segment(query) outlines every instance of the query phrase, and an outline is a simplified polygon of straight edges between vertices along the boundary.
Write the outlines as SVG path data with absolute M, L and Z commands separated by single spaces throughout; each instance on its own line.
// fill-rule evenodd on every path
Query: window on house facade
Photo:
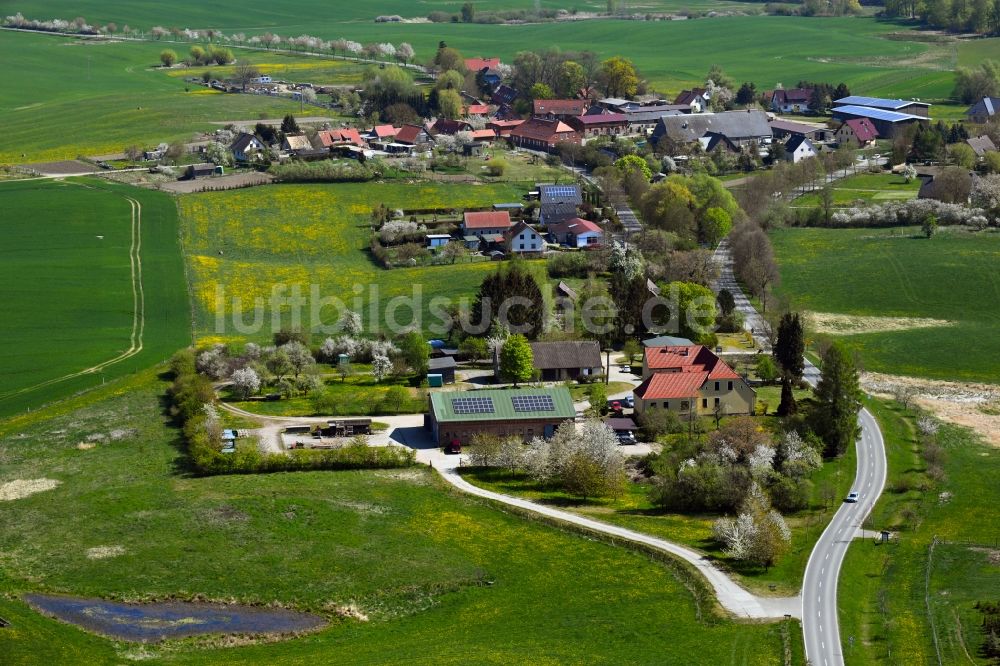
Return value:
M 720 399 L 719 398 L 715 398 L 714 401 L 714 406 L 717 407 L 718 407 L 720 403 Z
M 648 406 L 651 408 L 655 408 L 657 405 L 657 403 L 655 402 L 650 402 Z
M 721 390 L 720 389 L 720 382 L 715 382 L 714 390 L 717 391 Z
M 690 409 L 690 405 L 689 401 L 681 401 L 680 406 L 681 411 L 686 411 Z
M 703 398 L 702 401 L 702 408 L 707 408 L 708 406 L 708 400 L 707 398 Z
M 520 243 L 519 248 L 520 250 L 524 250 L 525 249 L 525 245 L 524 243 Z
M 732 391 L 734 387 L 734 385 L 732 381 L 729 381 L 727 384 L 727 390 Z

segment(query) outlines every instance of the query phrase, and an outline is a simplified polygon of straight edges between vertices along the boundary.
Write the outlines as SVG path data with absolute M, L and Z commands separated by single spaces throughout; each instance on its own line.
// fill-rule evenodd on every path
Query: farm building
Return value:
M 559 120 L 551 120 L 540 118 L 534 118 L 519 125 L 510 132 L 510 139 L 515 146 L 527 149 L 550 152 L 554 150 L 559 143 L 581 144 L 581 137 L 572 127 Z
M 966 116 L 971 123 L 984 124 L 992 120 L 1000 109 L 1000 97 L 987 97 L 981 99 L 971 106 L 966 112 Z
M 793 89 L 779 89 L 775 90 L 770 93 L 770 109 L 777 113 L 806 113 L 812 110 L 810 107 L 810 101 L 815 90 L 811 88 L 795 88 Z
M 365 143 L 357 129 L 351 128 L 339 129 L 322 130 L 317 132 L 317 136 L 323 147 L 330 148 L 340 145 L 352 145 L 358 147 L 364 147 Z
M 466 444 L 477 434 L 490 434 L 507 437 L 518 437 L 526 442 L 538 436 L 550 437 L 558 426 L 566 421 L 574 421 L 576 412 L 569 391 L 563 387 L 544 389 L 522 389 L 434 392 L 429 395 L 429 412 L 424 423 L 432 432 L 434 441 L 439 444 Z
M 395 143 L 412 146 L 420 146 L 429 144 L 432 140 L 430 135 L 423 127 L 416 125 L 404 124 L 398 131 L 393 139 Z
M 988 152 L 997 150 L 997 148 L 989 136 L 985 135 L 975 137 L 971 137 L 965 141 L 973 150 L 978 157 L 981 158 Z
M 615 136 L 624 135 L 628 129 L 627 117 L 623 114 L 617 113 L 606 113 L 602 114 L 586 115 L 569 118 L 566 123 L 579 132 L 584 139 L 602 136 Z
M 486 125 L 486 129 L 490 129 L 494 131 L 498 137 L 509 137 L 512 130 L 522 124 L 524 120 L 518 119 L 513 120 L 495 120 L 489 121 Z
M 560 381 L 603 374 L 603 366 L 599 344 L 595 341 L 552 341 L 550 342 L 531 342 L 535 368 L 541 371 L 541 380 L 546 381 Z
M 223 175 L 224 171 L 223 166 L 218 166 L 213 163 L 201 163 L 188 166 L 185 170 L 185 178 L 191 180 L 203 177 L 208 177 L 216 175 Z
M 660 118 L 667 116 L 673 116 L 691 113 L 691 105 L 669 105 L 647 106 L 625 111 L 628 134 L 647 134 L 654 130 Z
M 586 100 L 578 99 L 540 99 L 533 102 L 533 116 L 541 118 L 565 120 L 583 115 L 587 111 L 588 103 Z
M 550 225 L 574 218 L 578 215 L 577 209 L 582 203 L 582 193 L 580 187 L 574 184 L 564 185 L 547 184 L 539 186 L 538 190 L 540 203 L 539 212 L 539 222 L 543 225 Z
M 501 63 L 501 59 L 494 57 L 486 58 L 478 57 L 476 58 L 466 58 L 464 62 L 466 69 L 470 72 L 479 72 L 485 69 L 496 69 Z
M 710 350 L 700 345 L 686 346 L 646 347 L 644 351 L 643 366 L 644 381 L 634 391 L 636 413 L 642 413 L 648 409 L 667 409 L 683 415 L 709 415 L 717 411 L 729 415 L 754 413 L 756 394 L 746 381 Z
M 734 146 L 743 147 L 755 141 L 760 142 L 771 139 L 772 131 L 765 112 L 757 110 L 748 110 L 717 113 L 710 113 L 661 117 L 652 135 L 652 140 L 655 144 L 665 137 L 679 144 L 687 144 L 695 142 L 711 134 L 726 138 Z
M 861 96 L 849 96 L 833 101 L 834 107 L 855 106 L 877 109 L 928 118 L 931 104 L 914 100 L 890 99 Z
M 863 118 L 868 119 L 882 138 L 893 138 L 910 126 L 919 122 L 928 123 L 928 118 L 924 116 L 864 106 L 849 105 L 836 107 L 831 111 L 834 119 L 844 121 Z
M 485 211 L 483 212 L 466 212 L 463 218 L 462 231 L 464 235 L 483 236 L 496 236 L 504 234 L 512 225 L 510 214 L 506 211 Z
M 776 119 L 769 122 L 772 132 L 774 138 L 779 139 L 789 138 L 799 136 L 814 142 L 826 140 L 830 131 L 825 126 L 802 123 L 784 120 Z
M 436 374 L 441 375 L 443 384 L 451 384 L 455 383 L 456 360 L 453 356 L 448 355 L 428 359 L 428 374 Z
M 848 145 L 854 147 L 864 147 L 873 145 L 879 135 L 873 123 L 867 118 L 857 118 L 844 121 L 838 129 L 835 135 L 835 139 L 838 145 Z

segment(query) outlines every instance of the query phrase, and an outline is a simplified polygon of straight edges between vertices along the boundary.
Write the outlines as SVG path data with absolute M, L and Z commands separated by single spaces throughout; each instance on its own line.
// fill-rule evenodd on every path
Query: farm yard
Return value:
M 177 217 L 173 200 L 159 193 L 83 179 L 68 182 L 30 181 L 0 183 L 4 212 L 0 226 L 4 239 L 0 252 L 0 282 L 3 286 L 5 332 L 0 361 L 0 417 L 31 408 L 168 358 L 178 347 L 190 343 L 182 260 L 177 240 Z M 141 203 L 141 235 L 133 236 L 131 198 Z M 134 285 L 141 288 L 140 319 L 136 319 Z M 141 260 L 141 267 L 129 261 L 136 256 Z
M 841 332 L 840 339 L 860 354 L 866 370 L 911 376 L 996 383 L 1000 374 L 1000 339 L 997 319 L 1000 315 L 1000 286 L 994 274 L 1000 258 L 1000 235 L 993 232 L 974 233 L 962 228 L 943 227 L 932 239 L 923 238 L 917 228 L 875 229 L 778 229 L 771 234 L 782 275 L 780 291 L 801 309 L 822 313 L 871 316 L 898 325 L 862 327 Z M 912 317 L 943 321 L 948 325 L 907 324 Z
M 276 285 L 300 285 L 303 297 L 310 298 L 310 285 L 317 285 L 321 297 L 337 297 L 364 316 L 366 329 L 386 324 L 383 314 L 387 300 L 399 296 L 412 296 L 414 286 L 423 291 L 423 306 L 417 313 L 425 323 L 430 322 L 430 298 L 437 296 L 449 298 L 473 297 L 483 277 L 496 267 L 487 261 L 386 270 L 375 264 L 368 251 L 372 209 L 381 202 L 391 209 L 488 208 L 494 202 L 519 201 L 525 190 L 513 185 L 478 185 L 386 182 L 382 183 L 322 185 L 279 185 L 228 192 L 188 195 L 179 200 L 184 250 L 187 258 L 197 337 L 211 339 L 232 334 L 232 297 L 238 297 L 245 309 L 257 298 L 265 303 L 263 327 L 248 337 L 258 340 L 270 339 L 272 311 L 267 304 Z M 378 318 L 372 317 L 368 305 L 373 301 L 370 289 L 375 284 L 383 306 Z M 321 311 L 324 324 L 334 325 L 339 314 L 332 306 Z M 216 310 L 217 286 L 226 294 L 225 311 Z M 405 307 L 399 310 L 398 321 L 407 326 L 412 318 Z M 216 318 L 222 313 L 226 319 L 226 331 L 216 331 Z M 363 309 L 355 307 L 355 298 L 359 298 Z
M 520 663 L 533 661 L 618 663 L 624 653 L 637 662 L 681 661 L 695 652 L 713 664 L 771 665 L 789 648 L 797 665 L 802 663 L 797 625 L 741 623 L 715 617 L 711 608 L 697 609 L 690 593 L 669 568 L 641 554 L 554 529 L 445 490 L 427 469 L 191 477 L 158 401 L 166 385 L 145 371 L 0 429 L 0 448 L 5 478 L 61 480 L 57 487 L 5 503 L 0 539 L 5 544 L 4 575 L 0 582 L 0 616 L 13 623 L 0 634 L 5 663 L 119 663 L 137 656 L 160 663 L 312 663 L 332 659 L 354 663 L 406 662 L 423 664 Z M 321 631 L 285 641 L 201 639 L 137 646 L 101 638 L 35 613 L 16 597 L 28 592 L 66 593 L 122 600 L 202 598 L 274 605 L 319 613 L 330 621 Z

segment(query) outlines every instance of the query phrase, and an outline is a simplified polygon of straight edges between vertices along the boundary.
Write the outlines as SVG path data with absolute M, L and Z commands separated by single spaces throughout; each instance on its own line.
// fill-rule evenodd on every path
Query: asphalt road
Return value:
M 806 567 L 801 594 L 801 616 L 807 661 L 814 666 L 840 666 L 844 664 L 842 642 L 839 630 L 837 603 L 837 591 L 839 575 L 850 542 L 861 534 L 862 524 L 885 487 L 887 470 L 884 442 L 879 426 L 868 410 L 862 410 L 859 416 L 861 435 L 857 442 L 857 471 L 852 490 L 861 493 L 858 503 L 842 503 L 828 526 L 814 546 Z M 733 294 L 737 309 L 744 315 L 746 329 L 753 329 L 755 341 L 763 349 L 770 349 L 770 342 L 764 334 L 766 323 L 742 291 L 733 274 L 731 257 L 727 241 L 722 241 L 714 256 L 721 272 L 715 290 L 726 288 Z M 820 370 L 806 358 L 804 380 L 814 388 L 820 377 Z

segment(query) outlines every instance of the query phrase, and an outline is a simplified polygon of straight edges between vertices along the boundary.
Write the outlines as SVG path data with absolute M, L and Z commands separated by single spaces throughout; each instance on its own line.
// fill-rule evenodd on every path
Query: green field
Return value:
M 995 600 L 1000 594 L 1000 570 L 996 526 L 1000 488 L 995 482 L 1000 469 L 1000 453 L 963 429 L 944 425 L 939 438 L 944 450 L 944 481 L 934 482 L 927 474 L 928 465 L 922 458 L 911 418 L 897 406 L 885 408 L 874 405 L 886 440 L 889 469 L 887 489 L 875 507 L 872 525 L 875 529 L 890 529 L 896 536 L 888 546 L 859 540 L 851 544 L 841 575 L 837 598 L 845 657 L 847 664 L 988 664 L 978 654 L 980 618 L 972 606 L 976 600 Z M 928 579 L 929 546 L 935 534 L 943 542 L 935 547 Z M 939 638 L 937 649 L 932 637 L 935 630 Z M 853 649 L 848 645 L 850 636 L 856 637 Z M 924 596 L 929 591 L 930 613 Z
M 0 31 L 0 60 L 6 64 L 5 84 L 0 92 L 0 121 L 5 129 L 0 140 L 0 163 L 23 163 L 75 158 L 81 155 L 98 155 L 122 152 L 130 143 L 150 146 L 175 140 L 192 140 L 195 132 L 221 128 L 220 122 L 275 117 L 299 110 L 299 103 L 262 96 L 229 95 L 183 82 L 183 75 L 200 76 L 201 68 L 165 71 L 157 67 L 163 45 L 148 43 L 94 42 L 45 35 Z M 237 57 L 264 65 L 264 69 L 281 76 L 301 74 L 305 78 L 340 83 L 360 78 L 359 66 L 242 50 Z M 330 115 L 321 108 L 310 107 L 308 115 Z M 187 45 L 172 45 L 182 58 L 187 53 Z
M 916 198 L 921 184 L 921 180 L 915 179 L 907 183 L 901 175 L 887 174 L 860 174 L 836 181 L 832 186 L 833 202 L 834 207 L 843 208 L 866 203 L 882 203 Z M 793 207 L 815 207 L 821 204 L 820 194 L 810 193 L 797 198 L 793 203 Z
M 944 228 L 930 241 L 921 237 L 917 228 L 898 229 L 780 229 L 771 233 L 782 276 L 781 293 L 788 296 L 796 308 L 818 312 L 881 317 L 928 318 L 955 323 L 945 326 L 843 335 L 843 341 L 860 354 L 866 370 L 943 379 L 1000 382 L 1000 281 L 995 270 L 1000 260 L 1000 233 L 973 233 L 957 228 Z
M 163 194 L 89 179 L 66 182 L 30 181 L 0 183 L 0 199 L 5 207 L 0 226 L 4 241 L 0 247 L 0 280 L 4 310 L 4 344 L 0 355 L 0 417 L 31 408 L 161 361 L 190 342 L 189 306 L 184 288 L 183 267 L 177 236 L 177 216 L 173 199 Z M 133 237 L 132 210 L 128 197 L 142 204 L 141 234 Z M 100 370 L 78 374 L 137 348 L 141 329 L 141 350 Z M 144 318 L 137 321 L 133 285 L 142 287 Z M 138 248 L 142 271 L 134 273 L 129 254 Z
M 417 311 L 425 328 L 437 318 L 431 318 L 431 298 L 472 298 L 485 275 L 496 268 L 490 261 L 386 270 L 374 263 L 367 253 L 372 208 L 382 202 L 391 208 L 489 207 L 494 202 L 519 201 L 524 190 L 512 185 L 467 185 L 387 182 L 381 183 L 319 185 L 279 185 L 228 192 L 190 195 L 180 199 L 182 235 L 194 303 L 196 332 L 201 339 L 234 338 L 267 339 L 282 324 L 292 325 L 290 309 L 282 308 L 278 327 L 272 327 L 275 310 L 270 306 L 273 289 L 284 287 L 288 295 L 297 285 L 308 304 L 323 304 L 311 298 L 313 284 L 322 299 L 337 299 L 362 314 L 368 331 L 373 332 L 373 324 L 384 328 L 390 298 L 422 294 Z M 233 297 L 240 299 L 246 325 L 254 323 L 249 310 L 254 302 L 261 302 L 264 315 L 261 330 L 241 333 L 232 326 Z M 318 311 L 323 324 L 336 324 L 338 311 L 335 305 Z M 405 325 L 415 320 L 411 310 L 401 305 L 394 318 Z M 302 326 L 311 327 L 311 307 L 304 307 Z M 224 295 L 224 310 L 217 307 L 219 288 Z M 373 316 L 369 304 L 382 303 Z M 225 315 L 221 328 L 216 320 L 219 314 Z
M 768 666 L 782 662 L 781 624 L 738 623 L 713 618 L 708 608 L 699 621 L 691 595 L 667 568 L 645 556 L 532 521 L 457 494 L 426 469 L 195 478 L 187 474 L 177 431 L 165 425 L 160 400 L 165 384 L 146 373 L 121 382 L 0 430 L 0 457 L 4 462 L 2 480 L 52 478 L 63 483 L 53 490 L 5 503 L 0 529 L 0 615 L 12 624 L 0 632 L 0 650 L 5 664 L 145 662 L 179 664 L 386 664 L 553 664 L 686 663 L 696 654 L 701 663 Z M 195 596 L 284 605 L 333 615 L 332 608 L 353 603 L 370 618 L 367 622 L 334 619 L 322 632 L 283 642 L 225 646 L 224 641 L 194 640 L 139 646 L 109 641 L 33 613 L 17 597 L 29 590 L 131 599 Z M 88 559 L 88 548 L 121 545 L 125 553 L 106 559 Z M 795 664 L 802 664 L 797 624 L 787 628 Z M 80 449 L 77 442 L 96 441 L 96 448 Z M 127 433 L 117 440 L 109 437 L 112 428 Z

